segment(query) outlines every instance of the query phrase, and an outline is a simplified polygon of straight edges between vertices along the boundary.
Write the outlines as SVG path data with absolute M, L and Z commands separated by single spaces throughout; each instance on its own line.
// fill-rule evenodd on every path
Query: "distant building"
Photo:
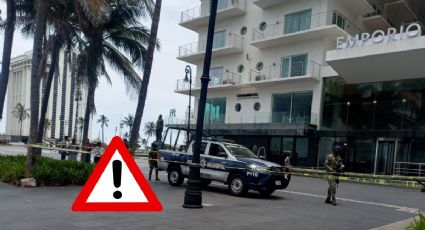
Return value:
M 51 87 L 48 109 L 46 117 L 50 122 L 50 127 L 46 133 L 45 138 L 61 139 L 66 136 L 79 138 L 81 137 L 80 126 L 78 122 L 79 117 L 84 117 L 86 105 L 86 98 L 87 90 L 85 85 L 77 84 L 76 80 L 71 71 L 71 65 L 76 59 L 76 54 L 67 52 L 61 50 L 58 64 Z M 13 116 L 12 112 L 15 106 L 19 103 L 23 104 L 26 108 L 30 108 L 31 67 L 32 51 L 28 51 L 23 54 L 11 59 L 10 77 L 7 92 L 6 119 L 6 135 L 18 136 L 20 132 L 20 124 L 17 118 Z M 47 78 L 47 74 L 49 67 L 50 60 L 47 66 L 46 73 L 41 82 L 40 101 L 40 108 Z M 30 119 L 23 120 L 22 131 L 22 136 L 29 136 Z M 91 126 L 89 132 L 89 138 L 91 135 Z
M 298 166 L 311 167 L 321 167 L 334 142 L 348 143 L 348 150 L 343 157 L 348 171 L 382 174 L 402 174 L 417 175 L 425 172 L 425 39 L 423 35 L 425 16 L 425 1 L 419 0 L 219 0 L 213 47 L 211 67 L 209 71 L 210 78 L 204 125 L 205 131 L 215 136 L 233 140 L 250 148 L 265 147 L 268 159 L 282 164 L 288 151 L 296 153 Z M 199 34 L 198 41 L 180 46 L 177 59 L 196 65 L 197 72 L 192 91 L 196 103 L 199 99 L 209 17 L 210 1 L 202 0 L 199 6 L 181 12 L 179 25 Z M 176 89 L 176 93 L 189 95 L 189 85 L 179 80 Z M 199 108 L 195 102 L 194 116 Z

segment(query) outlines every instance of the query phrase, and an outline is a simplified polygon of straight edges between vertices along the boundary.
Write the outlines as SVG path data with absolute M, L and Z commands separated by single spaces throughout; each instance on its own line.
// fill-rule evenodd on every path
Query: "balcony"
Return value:
M 411 21 L 417 18 L 417 16 L 415 13 L 415 9 L 419 9 L 419 6 L 415 5 L 414 1 L 408 0 L 389 0 L 385 2 L 384 8 L 387 13 L 394 16 L 399 22 Z
M 256 29 L 253 30 L 253 40 L 252 45 L 258 48 L 266 48 L 313 39 L 323 37 L 330 37 L 335 39 L 338 37 L 351 35 L 353 36 L 362 32 L 352 21 L 337 11 L 331 11 L 312 15 L 302 20 L 305 22 L 295 21 L 284 21 L 269 25 L 264 30 Z
M 208 3 L 204 3 L 201 5 L 181 12 L 180 23 L 178 24 L 190 30 L 197 31 L 201 27 L 207 25 L 209 21 L 210 9 L 210 4 L 208 0 Z M 246 13 L 246 0 L 223 0 L 219 1 L 216 20 L 217 22 L 223 20 L 243 15 Z
M 212 78 L 210 82 L 208 87 L 210 92 L 215 90 L 230 89 L 237 87 L 241 84 L 242 76 L 236 73 L 235 73 L 229 71 L 225 72 L 222 78 Z M 176 86 L 176 88 L 175 92 L 180 94 L 189 95 L 189 90 L 190 86 L 189 83 L 182 80 L 178 80 Z M 196 83 L 194 85 L 192 82 L 192 96 L 194 92 L 199 92 L 201 87 L 201 83 L 199 79 L 195 79 Z
M 210 114 L 215 116 L 213 117 L 206 114 L 204 118 L 204 128 L 209 129 L 214 129 L 220 128 L 222 129 L 227 127 L 232 128 L 242 128 L 249 127 L 246 125 L 252 125 L 252 127 L 257 127 L 261 126 L 265 124 L 271 124 L 276 125 L 271 129 L 281 128 L 281 126 L 315 125 L 319 124 L 318 123 L 318 116 L 317 114 L 305 111 L 299 111 L 292 114 L 289 112 L 262 112 L 242 113 L 232 114 L 232 116 L 221 113 L 219 114 Z M 188 119 L 183 117 L 181 118 L 177 118 L 167 119 L 167 124 L 171 126 L 180 125 L 184 126 L 187 125 Z M 196 125 L 196 116 L 190 120 L 192 125 Z
M 286 66 L 278 65 L 262 68 L 264 69 L 261 71 L 251 70 L 250 75 L 250 84 L 255 84 L 256 86 L 265 85 L 274 85 L 279 82 L 286 83 L 294 82 L 298 83 L 307 82 L 320 82 L 321 65 L 314 61 L 310 61 L 306 62 L 300 62 L 292 63 L 290 67 Z
M 295 0 L 254 0 L 254 2 L 253 3 L 259 7 L 263 8 L 264 9 L 281 4 L 293 1 Z
M 390 22 L 388 21 L 386 16 L 382 15 L 379 11 L 374 11 L 376 12 L 370 13 L 365 15 L 362 20 L 364 25 L 369 28 L 369 32 L 372 32 L 378 30 L 382 30 L 386 31 L 388 28 L 392 27 Z
M 242 53 L 244 40 L 241 36 L 231 33 L 227 33 L 224 37 L 224 39 L 214 41 L 213 48 L 212 57 L 214 58 L 229 55 L 235 54 Z M 204 59 L 206 46 L 206 40 L 201 40 L 203 41 L 187 44 L 179 47 L 178 59 L 192 64 L 196 64 Z

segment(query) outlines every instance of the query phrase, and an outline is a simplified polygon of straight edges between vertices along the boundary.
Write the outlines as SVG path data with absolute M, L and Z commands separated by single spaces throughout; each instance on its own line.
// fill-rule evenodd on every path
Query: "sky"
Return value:
M 144 113 L 142 120 L 141 135 L 144 136 L 142 129 L 145 123 L 151 121 L 156 121 L 159 115 L 168 116 L 170 109 L 176 109 L 176 116 L 183 119 L 188 105 L 188 97 L 174 92 L 177 80 L 184 78 L 186 63 L 176 59 L 179 46 L 196 41 L 197 37 L 196 33 L 182 27 L 178 25 L 180 18 L 180 12 L 194 7 L 200 4 L 200 0 L 164 0 L 162 6 L 161 17 L 158 34 L 161 43 L 161 47 L 160 51 L 155 51 L 154 61 L 149 85 L 147 98 Z M 105 128 L 105 142 L 108 142 L 115 134 L 115 128 L 119 126 L 120 120 L 129 114 L 135 114 L 137 103 L 137 96 L 130 96 L 126 95 L 126 90 L 119 73 L 112 70 L 108 70 L 112 81 L 112 86 L 104 80 L 101 80 L 95 95 L 95 102 L 98 113 L 94 115 L 92 133 L 92 138 L 97 138 L 100 133 L 100 125 L 95 122 L 101 113 L 110 119 L 109 127 Z M 17 30 L 15 37 L 12 52 L 12 57 L 19 55 L 32 49 L 32 39 L 23 37 Z M 0 123 L 0 134 L 5 132 L 5 118 Z M 4 34 L 0 32 L 0 54 L 3 50 L 3 42 Z M 2 1 L 0 8 L 2 12 L 6 12 L 5 5 Z M 193 73 L 196 73 L 196 66 L 192 66 Z M 128 128 L 124 128 L 123 132 L 128 132 Z M 3 19 L 6 13 L 2 13 Z M 141 78 L 142 73 L 138 71 Z M 150 28 L 150 24 L 146 25 Z

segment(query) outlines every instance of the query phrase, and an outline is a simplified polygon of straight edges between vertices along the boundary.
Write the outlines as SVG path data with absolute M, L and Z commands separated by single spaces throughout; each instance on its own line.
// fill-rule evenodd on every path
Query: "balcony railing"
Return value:
M 357 26 L 348 18 L 344 16 L 344 15 L 337 11 L 331 11 L 312 15 L 303 19 L 304 23 L 300 22 L 299 20 L 289 21 L 283 21 L 275 23 L 276 24 L 267 25 L 264 30 L 256 29 L 253 30 L 253 42 L 257 41 L 277 38 L 294 33 L 314 29 L 331 25 L 336 25 L 348 33 L 353 36 L 362 32 L 362 30 Z
M 181 16 L 180 23 L 182 23 L 193 20 L 197 18 L 206 17 L 204 16 L 209 16 L 210 12 L 211 5 L 209 1 L 208 2 L 190 9 L 181 12 Z M 245 10 L 246 6 L 246 1 L 244 0 L 225 0 L 223 1 L 219 1 L 217 12 L 218 13 L 219 13 L 228 9 L 237 8 L 242 9 L 240 10 Z
M 204 125 L 210 128 L 219 127 L 228 125 L 257 124 L 264 124 L 297 125 L 317 125 L 318 118 L 317 114 L 313 113 L 305 112 L 294 112 L 291 114 L 288 112 L 254 112 L 246 113 L 242 112 L 236 114 L 232 114 L 232 116 L 226 116 L 226 114 L 210 114 L 212 115 L 205 114 L 204 121 Z M 183 125 L 187 124 L 187 118 L 174 118 L 166 124 L 179 125 Z M 191 119 L 191 123 L 193 126 L 196 122 L 196 117 Z
M 241 82 L 242 76 L 238 74 L 233 72 L 229 71 L 225 72 L 222 78 L 217 78 L 213 79 L 209 82 L 209 86 L 231 85 L 240 84 L 241 84 Z M 176 86 L 176 91 L 185 91 L 189 90 L 189 82 L 184 81 L 182 80 L 178 80 Z M 196 84 L 192 83 L 192 89 L 199 89 L 201 86 L 200 81 L 201 80 L 197 79 L 195 80 Z
M 227 33 L 225 36 L 224 40 L 220 41 L 216 40 L 213 44 L 213 51 L 222 48 L 235 48 L 242 49 L 244 39 L 240 36 L 233 33 Z M 204 53 L 206 49 L 206 39 L 201 41 L 187 44 L 179 47 L 179 57 L 182 57 Z
M 277 65 L 273 66 L 266 67 L 261 71 L 251 70 L 250 75 L 250 80 L 251 82 L 267 80 L 280 79 L 290 78 L 294 77 L 309 76 L 319 78 L 321 74 L 321 64 L 311 60 L 307 62 L 298 62 L 292 63 L 288 66 Z
M 421 163 L 405 162 L 395 162 L 394 173 L 395 175 L 410 176 L 425 176 L 425 163 Z

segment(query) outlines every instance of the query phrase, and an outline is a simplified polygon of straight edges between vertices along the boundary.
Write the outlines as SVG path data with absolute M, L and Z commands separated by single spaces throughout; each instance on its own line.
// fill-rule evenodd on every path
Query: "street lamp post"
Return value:
M 202 138 L 205 109 L 208 88 L 209 80 L 210 82 L 209 74 L 211 62 L 212 51 L 214 34 L 216 17 L 217 11 L 218 0 L 211 0 L 211 5 L 207 39 L 206 52 L 204 60 L 203 70 L 203 74 L 201 78 L 201 88 L 200 97 L 198 105 L 198 110 L 196 127 L 195 138 L 195 144 L 193 150 L 192 161 L 190 165 L 189 178 L 186 189 L 185 194 L 183 208 L 202 208 L 202 194 L 201 190 L 200 167 L 200 150 Z
M 185 76 L 184 81 L 189 83 L 189 98 L 188 111 L 188 115 L 187 132 L 187 138 L 186 149 L 187 151 L 190 143 L 189 135 L 190 133 L 190 122 L 191 116 L 190 118 L 191 112 L 191 102 L 192 78 L 192 70 L 190 66 L 188 64 L 185 69 Z

